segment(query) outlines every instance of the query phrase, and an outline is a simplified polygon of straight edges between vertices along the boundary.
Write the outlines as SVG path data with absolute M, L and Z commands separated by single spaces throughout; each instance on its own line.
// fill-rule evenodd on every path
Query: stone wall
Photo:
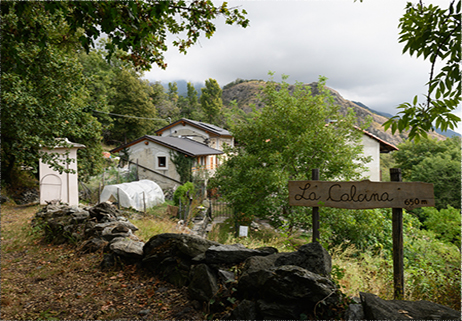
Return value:
M 82 208 L 59 205 L 48 205 L 38 212 L 32 223 L 36 225 L 46 225 L 46 238 L 55 243 L 74 242 L 81 252 L 102 251 L 101 270 L 115 269 L 124 264 L 135 264 L 141 272 L 156 275 L 180 287 L 187 287 L 190 297 L 196 308 L 217 319 L 247 320 L 258 319 L 280 319 L 395 320 L 424 319 L 429 320 L 460 320 L 460 312 L 428 301 L 411 302 L 407 301 L 385 301 L 372 294 L 362 292 L 356 301 L 345 296 L 330 277 L 331 267 L 331 258 L 327 251 L 318 243 L 305 244 L 294 252 L 280 253 L 273 247 L 250 249 L 239 244 L 223 245 L 194 235 L 170 233 L 155 235 L 145 244 L 135 236 L 137 228 L 126 219 L 119 210 L 107 203 L 101 203 L 94 207 Z

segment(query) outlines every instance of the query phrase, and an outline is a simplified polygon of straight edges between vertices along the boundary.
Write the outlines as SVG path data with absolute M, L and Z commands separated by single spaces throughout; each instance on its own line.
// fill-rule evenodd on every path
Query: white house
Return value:
M 128 151 L 129 158 L 132 164 L 137 164 L 138 168 L 138 175 L 139 179 L 149 179 L 154 181 L 160 185 L 162 189 L 172 188 L 181 184 L 180 177 L 176 170 L 175 164 L 171 161 L 171 153 L 178 152 L 186 157 L 190 157 L 194 159 L 194 165 L 193 170 L 205 169 L 212 176 L 216 168 L 219 164 L 218 156 L 223 154 L 223 151 L 212 148 L 195 140 L 186 137 L 158 136 L 146 135 L 110 151 L 112 153 L 122 152 L 124 150 Z
M 398 149 L 397 147 L 383 140 L 369 132 L 356 127 L 359 131 L 360 129 L 363 133 L 362 138 L 363 152 L 365 156 L 371 156 L 372 160 L 365 165 L 369 170 L 366 174 L 371 181 L 381 181 L 380 155 L 380 153 L 388 153 Z
M 214 125 L 198 121 L 183 118 L 166 126 L 156 131 L 156 135 L 164 137 L 185 137 L 207 145 L 212 148 L 223 151 L 224 144 L 234 147 L 234 139 L 231 133 L 227 130 Z

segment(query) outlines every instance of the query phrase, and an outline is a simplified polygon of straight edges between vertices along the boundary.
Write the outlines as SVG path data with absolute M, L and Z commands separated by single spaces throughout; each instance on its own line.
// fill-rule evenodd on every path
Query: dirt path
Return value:
M 9 205 L 1 205 L 1 320 L 72 320 L 81 319 L 92 320 L 97 319 L 116 320 L 159 320 L 178 319 L 201 320 L 206 317 L 194 309 L 187 296 L 186 289 L 179 289 L 154 277 L 139 273 L 134 266 L 127 266 L 122 270 L 107 272 L 100 272 L 99 265 L 102 259 L 102 254 L 87 254 L 81 255 L 70 245 L 50 245 L 45 243 L 40 232 L 32 228 L 30 221 L 41 206 L 17 207 Z

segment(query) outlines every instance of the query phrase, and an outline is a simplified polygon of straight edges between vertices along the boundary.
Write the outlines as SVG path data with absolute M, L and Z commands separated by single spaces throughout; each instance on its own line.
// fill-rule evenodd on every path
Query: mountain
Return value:
M 360 102 L 352 101 L 354 103 L 359 106 L 367 109 L 373 113 L 375 113 L 382 116 L 389 118 L 393 117 L 393 115 L 385 112 L 382 112 L 372 109 Z
M 444 132 L 442 131 L 438 128 L 437 130 L 436 128 L 436 132 L 440 134 L 450 138 L 451 137 L 455 136 L 462 137 L 462 135 L 461 134 L 456 132 L 449 129 L 448 130 Z
M 370 117 L 372 122 L 367 131 L 392 144 L 397 145 L 409 137 L 406 133 L 402 133 L 393 135 L 389 128 L 386 132 L 382 125 L 391 115 L 377 112 L 360 103 L 356 103 L 345 99 L 336 91 L 332 88 L 326 87 L 331 93 L 335 102 L 340 108 L 340 113 L 345 115 L 349 108 L 353 109 L 357 117 L 357 124 L 361 125 Z M 263 108 L 263 103 L 257 98 L 262 92 L 265 82 L 261 80 L 255 80 L 245 81 L 241 80 L 229 84 L 223 87 L 222 101 L 225 106 L 229 106 L 231 101 L 236 101 L 239 108 L 248 113 L 252 110 L 252 103 L 258 109 Z M 428 135 L 439 140 L 443 140 L 447 137 L 436 132 L 429 132 Z M 317 83 L 314 82 L 309 84 L 305 84 L 305 86 L 310 86 L 313 94 L 317 95 Z M 288 88 L 292 90 L 296 87 L 293 85 Z
M 370 108 L 360 102 L 356 102 L 354 101 L 352 102 L 356 104 L 359 106 L 367 109 L 373 113 L 389 118 L 393 117 L 393 115 L 389 114 L 389 113 L 377 111 Z M 462 135 L 458 133 L 449 129 L 448 130 L 444 132 L 442 131 L 439 128 L 435 130 L 437 133 L 450 138 L 451 137 L 456 136 L 460 136 Z

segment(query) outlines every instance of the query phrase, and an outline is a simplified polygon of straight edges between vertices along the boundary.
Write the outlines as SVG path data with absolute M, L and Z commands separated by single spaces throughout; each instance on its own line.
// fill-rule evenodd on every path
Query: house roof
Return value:
M 144 136 L 126 144 L 118 147 L 110 151 L 112 153 L 118 152 L 125 148 L 127 148 L 136 144 L 143 141 L 150 141 L 157 144 L 164 146 L 168 148 L 182 153 L 192 157 L 210 155 L 216 155 L 223 154 L 223 152 L 219 150 L 209 147 L 206 145 L 187 138 L 170 137 L 166 137 L 149 135 Z
M 156 131 L 157 132 L 155 133 L 160 135 L 166 130 L 176 126 L 180 124 L 184 125 L 188 124 L 192 126 L 202 130 L 206 132 L 210 135 L 213 136 L 228 137 L 232 137 L 232 134 L 227 130 L 217 126 L 210 124 L 198 121 L 183 118 L 166 126 Z
M 380 153 L 387 153 L 392 151 L 399 150 L 396 146 L 390 143 L 389 143 L 373 134 L 367 131 L 356 126 L 355 127 L 355 128 L 361 131 L 366 135 L 369 137 L 378 141 L 380 145 Z

